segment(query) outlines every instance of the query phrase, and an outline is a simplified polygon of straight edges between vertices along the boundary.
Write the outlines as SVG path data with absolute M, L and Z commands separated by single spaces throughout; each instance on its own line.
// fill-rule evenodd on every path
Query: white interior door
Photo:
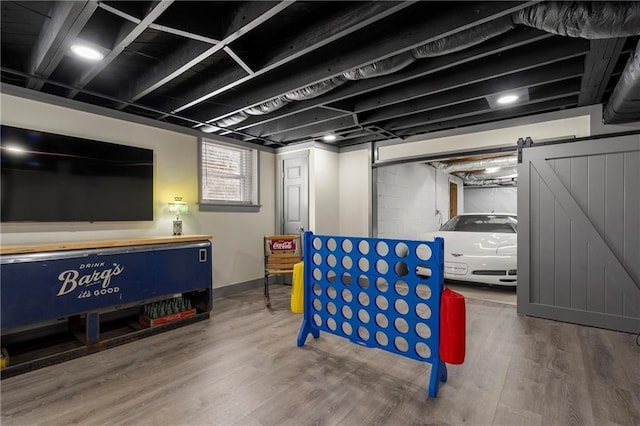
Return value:
M 308 155 L 303 156 L 290 157 L 282 160 L 283 179 L 282 182 L 283 206 L 283 234 L 302 234 L 308 227 Z

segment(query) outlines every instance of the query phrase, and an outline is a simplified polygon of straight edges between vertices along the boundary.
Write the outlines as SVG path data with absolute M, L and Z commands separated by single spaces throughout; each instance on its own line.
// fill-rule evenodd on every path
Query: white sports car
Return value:
M 438 232 L 430 233 L 427 238 L 443 237 L 444 241 L 444 279 L 504 286 L 517 286 L 517 216 L 512 214 L 480 214 L 474 213 L 455 216 L 443 225 Z

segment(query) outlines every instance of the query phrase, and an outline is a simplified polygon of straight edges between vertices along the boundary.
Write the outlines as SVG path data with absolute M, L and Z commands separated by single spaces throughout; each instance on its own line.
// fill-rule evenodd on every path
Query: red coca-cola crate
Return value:
M 177 321 L 186 318 L 191 317 L 196 315 L 196 309 L 194 308 L 192 309 L 173 314 L 168 315 L 153 319 L 143 315 L 139 315 L 139 323 L 143 326 L 147 328 L 165 324 Z

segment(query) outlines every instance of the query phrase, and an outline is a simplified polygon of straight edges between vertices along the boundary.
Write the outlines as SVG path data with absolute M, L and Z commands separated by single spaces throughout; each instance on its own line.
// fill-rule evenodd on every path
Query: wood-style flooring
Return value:
M 516 315 L 513 305 L 467 299 L 467 357 L 464 365 L 448 366 L 449 381 L 441 385 L 437 399 L 426 397 L 430 365 L 374 349 L 363 348 L 323 332 L 318 340 L 310 338 L 302 349 L 295 346 L 301 316 L 289 312 L 290 286 L 273 285 L 272 290 L 272 310 L 265 309 L 260 288 L 217 300 L 211 319 L 51 367 L 1 381 L 1 425 L 306 425 L 439 424 L 462 425 L 640 425 L 640 350 L 633 335 Z

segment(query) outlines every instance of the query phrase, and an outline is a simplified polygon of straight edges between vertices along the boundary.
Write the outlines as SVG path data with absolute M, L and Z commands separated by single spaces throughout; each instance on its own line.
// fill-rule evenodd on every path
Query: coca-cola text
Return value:
M 273 252 L 274 251 L 295 250 L 296 249 L 294 240 L 273 240 L 270 244 L 270 248 Z

